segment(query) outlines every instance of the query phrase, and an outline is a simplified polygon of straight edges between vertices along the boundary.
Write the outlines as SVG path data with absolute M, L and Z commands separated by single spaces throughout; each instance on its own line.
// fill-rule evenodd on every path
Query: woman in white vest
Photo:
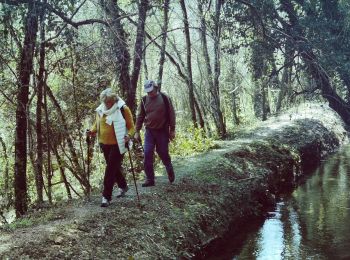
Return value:
M 123 197 L 128 189 L 127 183 L 121 171 L 121 166 L 124 154 L 126 150 L 125 144 L 130 140 L 130 137 L 135 133 L 134 124 L 131 111 L 130 110 L 122 99 L 109 88 L 108 88 L 100 93 L 101 104 L 96 108 L 96 121 L 88 133 L 92 136 L 97 136 L 102 151 L 106 162 L 106 166 L 104 178 L 104 188 L 102 194 L 102 200 L 101 207 L 106 207 L 110 204 L 114 184 L 116 181 L 119 189 L 118 192 L 117 197 Z

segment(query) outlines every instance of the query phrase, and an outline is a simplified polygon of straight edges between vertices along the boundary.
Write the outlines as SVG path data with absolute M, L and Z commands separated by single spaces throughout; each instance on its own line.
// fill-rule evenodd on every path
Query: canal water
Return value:
M 350 146 L 346 146 L 342 150 L 327 158 L 315 172 L 291 194 L 281 199 L 274 210 L 269 213 L 269 217 L 258 225 L 252 224 L 251 230 L 247 231 L 243 241 L 240 241 L 241 246 L 233 245 L 229 252 L 223 252 L 223 255 L 216 255 L 213 259 L 282 259 L 350 259 Z

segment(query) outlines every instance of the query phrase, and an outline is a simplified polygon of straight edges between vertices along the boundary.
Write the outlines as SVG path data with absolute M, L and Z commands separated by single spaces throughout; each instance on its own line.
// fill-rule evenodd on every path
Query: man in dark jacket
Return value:
M 140 131 L 144 122 L 145 127 L 144 154 L 144 168 L 146 176 L 146 181 L 141 185 L 144 187 L 155 186 L 155 181 L 154 168 L 153 164 L 154 148 L 155 148 L 166 169 L 170 183 L 174 183 L 175 176 L 169 153 L 169 142 L 175 138 L 175 112 L 170 98 L 166 95 L 158 90 L 155 82 L 151 80 L 147 80 L 144 85 L 144 89 L 147 95 L 142 98 L 138 111 L 136 122 L 136 127 L 135 140 L 140 139 Z

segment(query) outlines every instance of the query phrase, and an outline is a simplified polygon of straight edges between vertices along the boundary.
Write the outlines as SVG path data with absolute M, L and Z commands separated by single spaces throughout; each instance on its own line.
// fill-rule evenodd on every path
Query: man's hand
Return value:
M 170 141 L 173 141 L 175 138 L 175 129 L 174 131 L 170 131 L 169 133 L 169 137 Z
M 140 142 L 141 141 L 140 137 L 140 133 L 138 132 L 137 131 L 134 135 L 134 137 L 135 141 Z

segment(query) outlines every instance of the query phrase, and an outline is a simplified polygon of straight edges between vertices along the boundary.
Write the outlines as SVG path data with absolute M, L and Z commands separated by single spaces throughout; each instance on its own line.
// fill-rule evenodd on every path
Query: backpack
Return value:
M 161 91 L 160 94 L 162 96 L 165 107 L 167 117 L 166 122 L 167 125 L 169 125 L 169 116 L 170 106 L 168 97 L 163 93 Z M 143 104 L 141 107 L 142 112 L 145 114 L 145 104 L 147 96 L 143 96 L 142 100 L 142 104 Z
M 125 120 L 124 110 L 124 106 L 125 106 L 127 105 L 123 105 L 120 109 L 121 112 L 124 119 Z

